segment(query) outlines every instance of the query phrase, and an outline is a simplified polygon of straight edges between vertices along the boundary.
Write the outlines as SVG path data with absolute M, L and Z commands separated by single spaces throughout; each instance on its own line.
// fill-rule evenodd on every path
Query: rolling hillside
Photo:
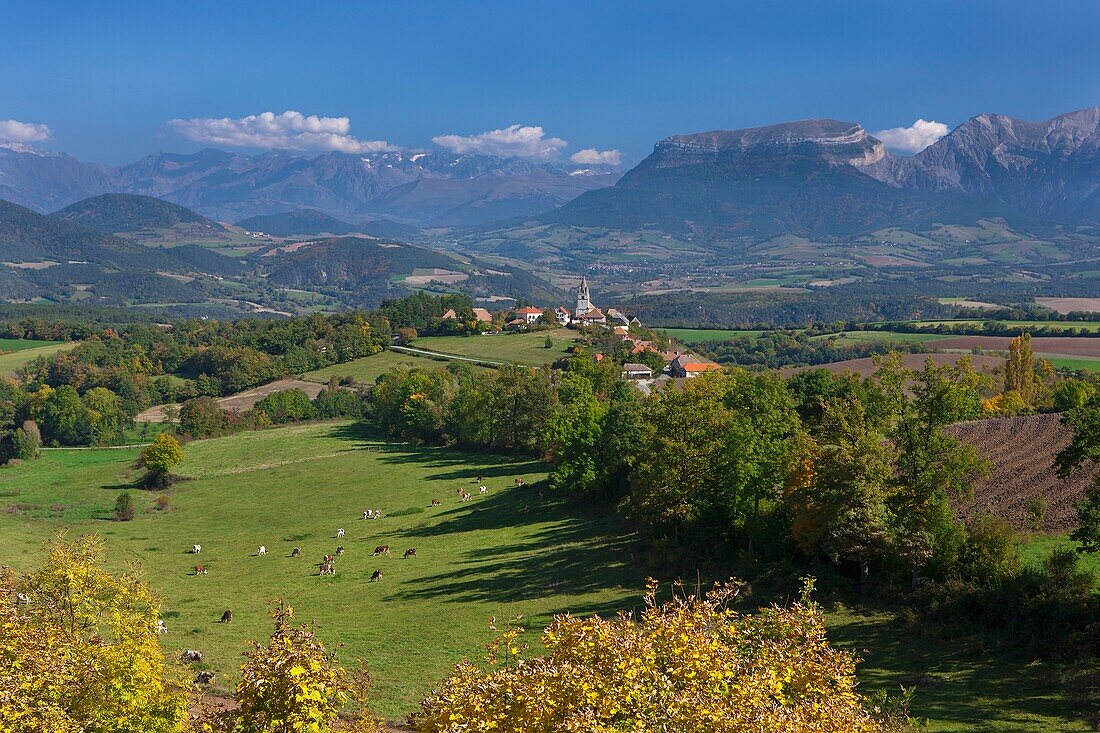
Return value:
M 54 218 L 79 224 L 109 234 L 133 234 L 149 230 L 166 229 L 183 226 L 195 226 L 216 231 L 226 231 L 223 226 L 184 207 L 157 198 L 127 194 L 104 194 L 77 202 L 52 214 Z

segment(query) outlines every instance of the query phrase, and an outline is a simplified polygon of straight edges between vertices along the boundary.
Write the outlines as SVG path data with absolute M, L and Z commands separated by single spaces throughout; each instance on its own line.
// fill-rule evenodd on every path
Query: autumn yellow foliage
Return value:
M 488 669 L 463 661 L 410 719 L 417 733 L 458 733 L 462 731 L 499 731 L 503 733 L 619 733 L 623 731 L 683 733 L 867 732 L 885 729 L 856 691 L 853 655 L 832 648 L 826 640 L 821 613 L 806 595 L 790 607 L 773 607 L 754 614 L 737 613 L 728 607 L 741 586 L 734 583 L 719 586 L 704 597 L 689 596 L 658 604 L 652 584 L 640 619 L 622 613 L 615 619 L 556 617 L 543 636 L 546 655 L 525 660 L 516 642 L 518 629 L 509 630 L 491 650 Z
M 156 630 L 159 600 L 134 571 L 117 576 L 103 569 L 104 551 L 102 540 L 90 536 L 70 545 L 60 538 L 47 545 L 44 565 L 40 571 L 18 579 L 9 570 L 0 577 L 0 732 L 27 731 L 121 733 L 164 733 L 184 731 L 187 723 L 187 698 L 184 689 L 165 667 L 164 654 Z

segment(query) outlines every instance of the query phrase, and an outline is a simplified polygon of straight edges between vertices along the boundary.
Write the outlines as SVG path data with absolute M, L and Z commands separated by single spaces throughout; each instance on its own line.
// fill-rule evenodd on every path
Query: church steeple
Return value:
M 586 276 L 582 276 L 582 282 L 578 290 L 575 314 L 577 316 L 581 316 L 593 310 L 590 299 L 590 293 L 587 281 Z

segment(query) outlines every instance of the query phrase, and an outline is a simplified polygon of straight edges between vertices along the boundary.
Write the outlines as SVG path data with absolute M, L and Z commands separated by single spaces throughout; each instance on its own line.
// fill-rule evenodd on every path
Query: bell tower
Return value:
M 575 312 L 575 316 L 581 316 L 586 314 L 593 309 L 591 304 L 589 287 L 585 276 L 582 276 L 582 282 L 578 290 Z

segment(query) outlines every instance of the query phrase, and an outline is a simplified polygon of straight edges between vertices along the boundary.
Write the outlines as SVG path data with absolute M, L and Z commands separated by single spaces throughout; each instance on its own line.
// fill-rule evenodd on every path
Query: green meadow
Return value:
M 9 376 L 14 374 L 18 369 L 39 356 L 47 356 L 75 347 L 75 342 L 38 341 L 34 340 L 16 339 L 0 339 L 0 376 Z
M 335 421 L 269 429 L 187 444 L 177 473 L 188 478 L 160 494 L 135 489 L 137 450 L 51 450 L 36 461 L 0 468 L 0 559 L 22 571 L 38 564 L 42 542 L 64 529 L 71 536 L 96 532 L 105 538 L 113 567 L 139 562 L 147 579 L 163 595 L 167 654 L 198 648 L 223 689 L 231 688 L 247 642 L 268 636 L 270 600 L 280 597 L 295 608 L 300 620 L 316 622 L 317 631 L 345 665 L 363 657 L 375 678 L 376 711 L 398 720 L 460 659 L 480 660 L 491 637 L 490 619 L 504 625 L 515 619 L 528 630 L 523 640 L 535 646 L 538 633 L 555 613 L 606 614 L 638 608 L 647 574 L 673 581 L 666 571 L 642 566 L 633 529 L 614 512 L 539 495 L 547 467 L 538 461 L 387 443 L 359 423 Z M 917 687 L 912 711 L 934 731 L 1089 731 L 1061 691 L 1056 668 L 1036 663 L 1021 671 L 1018 661 L 989 648 L 904 624 L 891 613 L 859 609 L 831 599 L 825 602 L 831 639 L 863 658 L 859 671 L 863 692 Z M 122 490 L 131 490 L 139 505 L 133 522 L 113 522 L 110 509 Z M 317 562 L 343 544 L 335 577 L 318 577 Z M 1040 558 L 1048 549 L 1040 538 L 1023 550 Z M 361 520 L 365 509 L 382 509 L 382 520 Z M 371 557 L 376 545 L 390 545 L 390 556 Z M 195 562 L 206 564 L 209 575 L 193 575 Z M 233 623 L 218 623 L 225 609 L 233 609 Z M 490 491 L 483 496 L 476 488 L 479 473 Z M 167 495 L 170 508 L 157 510 L 154 501 Z M 409 546 L 418 549 L 416 558 L 400 557 Z M 469 502 L 459 501 L 459 489 L 473 494 Z M 381 582 L 370 582 L 373 570 L 383 570 Z M 303 558 L 290 558 L 292 548 L 301 546 Z M 200 556 L 188 552 L 195 543 L 203 545 Z M 514 479 L 523 476 L 529 485 L 517 488 Z

